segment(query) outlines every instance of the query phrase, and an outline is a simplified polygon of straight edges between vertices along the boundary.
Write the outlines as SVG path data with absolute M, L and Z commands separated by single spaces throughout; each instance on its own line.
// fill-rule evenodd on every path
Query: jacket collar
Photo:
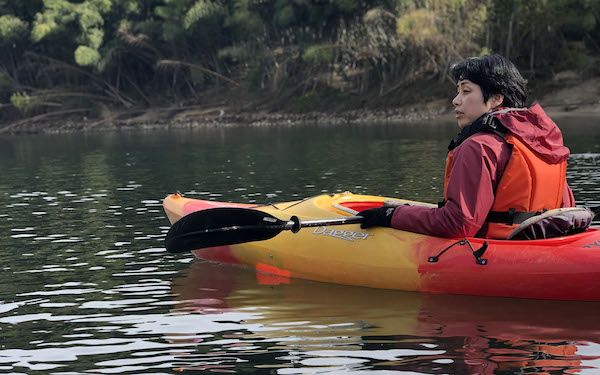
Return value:
M 467 126 L 461 129 L 456 138 L 451 141 L 448 147 L 449 151 L 450 151 L 459 146 L 460 144 L 473 135 L 480 132 L 492 132 L 504 138 L 507 130 L 494 115 L 500 113 L 505 113 L 515 108 L 507 108 L 492 112 L 486 112 L 477 119 Z

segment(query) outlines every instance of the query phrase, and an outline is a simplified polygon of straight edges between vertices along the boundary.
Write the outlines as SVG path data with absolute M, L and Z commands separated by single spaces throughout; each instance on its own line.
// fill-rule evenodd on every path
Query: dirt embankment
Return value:
M 292 112 L 265 110 L 251 104 L 240 106 L 236 104 L 228 105 L 224 102 L 213 105 L 182 107 L 151 108 L 119 113 L 112 113 L 100 119 L 89 119 L 84 116 L 72 116 L 61 120 L 27 119 L 9 124 L 0 125 L 0 133 L 51 133 L 77 131 L 96 131 L 142 129 L 188 128 L 212 126 L 237 126 L 241 125 L 256 126 L 314 124 L 322 125 L 379 123 L 398 124 L 409 122 L 431 120 L 454 120 L 450 98 L 431 100 L 423 104 L 388 107 L 375 109 L 363 108 L 348 110 Z M 540 103 L 551 117 L 572 116 L 600 117 L 600 77 L 582 81 L 579 77 L 567 73 L 550 84 L 546 94 L 540 98 L 533 98 L 534 102 Z
M 553 90 L 542 97 L 539 102 L 550 115 L 558 116 L 579 114 L 588 116 L 600 116 L 600 78 L 593 78 L 582 82 L 559 89 Z

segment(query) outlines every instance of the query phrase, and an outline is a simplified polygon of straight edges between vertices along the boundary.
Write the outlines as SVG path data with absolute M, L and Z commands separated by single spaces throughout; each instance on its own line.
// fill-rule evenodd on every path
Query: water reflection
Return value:
M 598 354 L 588 355 L 600 346 L 595 342 L 600 335 L 600 326 L 597 319 L 598 303 L 565 302 L 420 294 L 333 285 L 266 275 L 232 267 L 197 261 L 187 270 L 184 278 L 174 280 L 173 289 L 180 303 L 172 311 L 206 315 L 239 312 L 252 313 L 251 317 L 244 318 L 240 324 L 254 326 L 251 333 L 231 335 L 216 348 L 215 363 L 231 362 L 232 367 L 240 359 L 262 352 L 260 366 L 285 370 L 277 373 L 313 373 L 337 371 L 345 373 L 366 370 L 398 370 L 426 373 L 494 374 L 511 372 L 573 371 L 598 364 Z M 174 342 L 191 340 L 186 337 L 179 337 Z

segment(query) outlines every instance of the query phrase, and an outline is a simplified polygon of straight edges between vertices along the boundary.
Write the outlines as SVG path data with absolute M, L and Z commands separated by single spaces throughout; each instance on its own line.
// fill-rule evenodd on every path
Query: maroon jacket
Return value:
M 508 162 L 511 152 L 509 145 L 497 134 L 485 132 L 479 132 L 469 137 L 454 149 L 454 159 L 446 193 L 446 204 L 440 208 L 432 208 L 417 206 L 400 206 L 395 210 L 391 222 L 393 228 L 440 237 L 474 237 L 482 227 L 495 199 L 494 194 L 497 185 Z M 566 160 L 570 151 L 563 145 L 562 134 L 554 122 L 547 116 L 539 105 L 535 105 L 526 112 L 504 114 L 496 116 L 507 129 L 544 159 L 556 163 Z M 575 207 L 574 195 L 565 181 L 562 207 Z

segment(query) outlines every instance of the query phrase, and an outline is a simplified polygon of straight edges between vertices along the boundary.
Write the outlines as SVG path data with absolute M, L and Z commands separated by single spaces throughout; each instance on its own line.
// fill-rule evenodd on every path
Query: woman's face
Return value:
M 487 102 L 484 102 L 483 95 L 480 86 L 467 79 L 462 79 L 457 84 L 457 94 L 452 101 L 455 109 L 456 118 L 459 128 L 463 128 L 471 123 L 485 113 L 497 107 L 502 103 L 503 97 L 502 95 L 495 95 L 489 98 Z

